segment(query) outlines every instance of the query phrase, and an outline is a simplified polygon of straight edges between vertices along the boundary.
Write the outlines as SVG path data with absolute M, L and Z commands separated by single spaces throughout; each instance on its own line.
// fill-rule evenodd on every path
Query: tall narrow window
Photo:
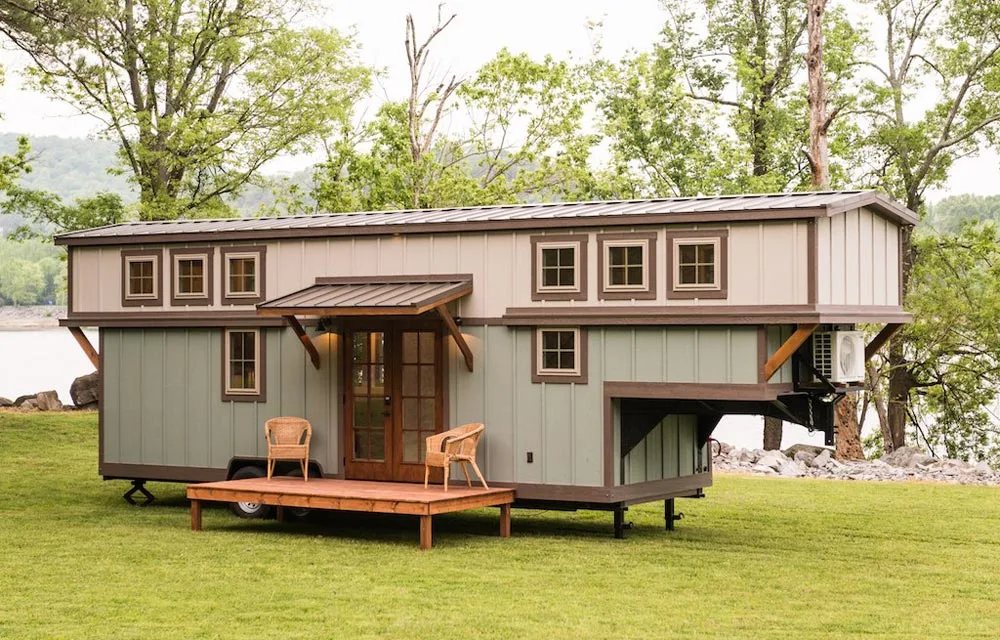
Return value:
M 265 247 L 227 247 L 222 249 L 224 271 L 223 278 L 223 302 L 230 304 L 251 304 L 262 301 L 264 297 L 264 281 Z
M 533 350 L 534 369 L 532 378 L 534 382 L 587 383 L 586 350 L 586 338 L 584 330 L 579 328 L 540 328 L 535 331 Z
M 668 291 L 668 298 L 727 298 L 727 242 L 728 236 L 725 230 L 717 231 L 698 231 L 668 232 L 671 276 Z
M 532 246 L 532 300 L 586 300 L 586 256 L 587 236 L 567 236 L 536 236 L 531 238 Z
M 645 233 L 634 232 L 631 233 L 601 234 L 597 235 L 599 248 L 599 285 L 598 298 L 604 300 L 647 299 L 656 299 L 655 263 L 657 234 L 653 232 Z
M 264 364 L 261 329 L 227 329 L 224 333 L 224 400 L 241 400 L 264 401 Z
M 122 252 L 122 306 L 157 306 L 162 304 L 162 298 L 160 288 L 160 262 L 162 254 L 161 250 L 135 250 Z
M 197 250 L 191 249 L 172 249 L 170 253 L 171 257 L 172 280 L 171 305 L 206 305 L 211 304 L 213 300 L 212 289 L 213 285 L 212 268 L 212 251 L 208 249 Z

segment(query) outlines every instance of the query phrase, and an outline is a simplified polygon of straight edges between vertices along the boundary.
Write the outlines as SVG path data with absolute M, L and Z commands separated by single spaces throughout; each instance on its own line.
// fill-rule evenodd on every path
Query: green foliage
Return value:
M 0 305 L 9 304 L 25 305 L 46 304 L 64 304 L 66 295 L 66 270 L 63 249 L 39 240 L 32 240 L 18 242 L 0 237 Z
M 973 222 L 992 221 L 1000 223 L 1000 196 L 984 196 L 969 194 L 961 194 L 944 198 L 937 202 L 928 205 L 927 213 L 921 224 L 934 231 L 949 234 L 957 233 L 966 223 Z
M 930 445 L 941 448 L 951 457 L 986 459 L 995 464 L 1000 463 L 1000 429 L 989 408 L 996 403 L 1000 386 L 1000 232 L 991 220 L 981 224 L 967 224 L 957 234 L 919 235 L 913 241 L 918 257 L 911 275 L 906 307 L 914 314 L 914 322 L 905 329 L 912 390 L 912 406 Z
M 308 151 L 318 139 L 349 114 L 354 101 L 367 90 L 370 73 L 356 62 L 353 41 L 332 29 L 299 27 L 310 18 L 305 1 L 247 0 L 235 4 L 219 0 L 138 0 L 126 3 L 74 1 L 38 4 L 26 10 L 21 3 L 0 3 L 0 29 L 32 58 L 31 72 L 36 88 L 98 118 L 120 146 L 120 160 L 140 190 L 139 218 L 146 220 L 231 213 L 224 197 L 236 193 L 256 175 L 261 165 L 279 154 Z

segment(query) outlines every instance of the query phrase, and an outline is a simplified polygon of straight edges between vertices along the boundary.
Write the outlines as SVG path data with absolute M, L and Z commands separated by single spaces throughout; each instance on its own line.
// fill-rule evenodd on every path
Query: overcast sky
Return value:
M 439 36 L 432 51 L 440 70 L 468 77 L 502 47 L 540 57 L 549 54 L 560 58 L 571 55 L 581 60 L 590 54 L 593 39 L 587 26 L 590 21 L 601 21 L 603 53 L 609 59 L 618 59 L 630 48 L 648 48 L 656 39 L 664 18 L 656 0 L 577 0 L 562 2 L 539 0 L 506 0 L 502 3 L 479 0 L 450 0 L 445 7 L 446 16 L 457 12 L 456 22 Z M 341 29 L 355 28 L 362 47 L 361 54 L 364 63 L 387 70 L 376 96 L 404 97 L 408 89 L 403 36 L 406 13 L 413 12 L 419 36 L 435 24 L 438 0 L 330 1 L 329 22 Z M 15 70 L 23 62 L 7 45 L 3 51 L 3 64 L 8 70 L 6 82 L 0 89 L 0 130 L 38 135 L 87 136 L 97 128 L 93 119 L 75 114 L 72 108 L 23 89 Z M 1000 157 L 993 153 L 961 161 L 954 167 L 948 187 L 950 193 L 1000 194 Z M 309 164 L 307 159 L 285 159 L 271 168 L 277 170 L 294 170 Z M 933 193 L 932 200 L 945 194 Z

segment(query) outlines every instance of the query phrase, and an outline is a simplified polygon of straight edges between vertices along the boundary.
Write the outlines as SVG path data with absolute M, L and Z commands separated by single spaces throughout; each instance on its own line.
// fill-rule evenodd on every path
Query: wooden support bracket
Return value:
M 788 361 L 791 357 L 811 335 L 817 328 L 819 324 L 808 324 L 806 325 L 798 325 L 797 329 L 778 349 L 766 362 L 764 368 L 764 375 L 765 381 L 770 380 L 783 364 Z
M 438 305 L 436 309 L 444 321 L 450 333 L 454 339 L 459 349 L 463 354 L 467 368 L 469 372 L 473 372 L 473 354 L 471 350 L 460 331 L 454 319 L 446 305 Z
M 320 357 L 318 351 L 303 327 L 296 317 L 291 315 L 287 315 L 283 317 L 299 338 L 304 347 L 309 355 L 314 368 L 320 369 Z
M 100 371 L 100 356 L 91 343 L 81 328 L 77 327 L 69 327 L 69 330 L 89 359 L 95 368 Z
M 902 328 L 903 324 L 893 323 L 885 325 L 882 329 L 865 348 L 865 362 L 869 360 Z

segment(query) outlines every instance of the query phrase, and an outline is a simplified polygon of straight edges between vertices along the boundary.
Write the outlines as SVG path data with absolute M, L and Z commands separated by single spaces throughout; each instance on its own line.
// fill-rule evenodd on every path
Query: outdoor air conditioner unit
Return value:
M 864 333 L 860 331 L 830 331 L 826 332 L 816 332 L 813 336 L 813 367 L 831 382 L 836 384 L 860 382 L 865 380 L 864 354 L 865 348 Z

